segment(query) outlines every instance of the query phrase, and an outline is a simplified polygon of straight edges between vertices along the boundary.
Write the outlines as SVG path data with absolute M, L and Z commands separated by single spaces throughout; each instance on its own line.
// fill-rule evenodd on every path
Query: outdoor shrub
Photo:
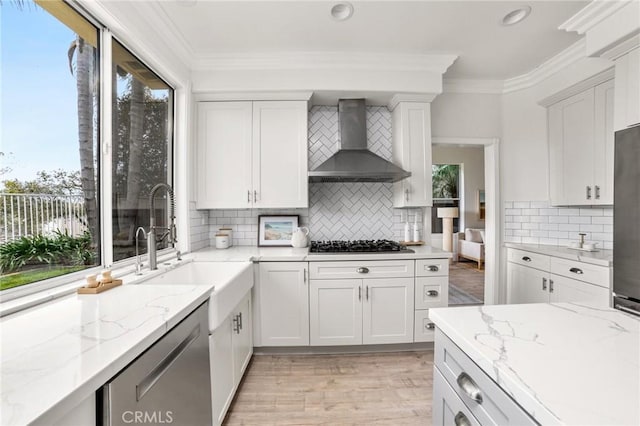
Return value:
M 0 270 L 4 273 L 16 271 L 28 264 L 85 265 L 93 265 L 95 254 L 91 247 L 91 236 L 89 232 L 85 232 L 82 236 L 74 237 L 65 232 L 56 231 L 53 236 L 37 235 L 24 237 L 0 245 Z

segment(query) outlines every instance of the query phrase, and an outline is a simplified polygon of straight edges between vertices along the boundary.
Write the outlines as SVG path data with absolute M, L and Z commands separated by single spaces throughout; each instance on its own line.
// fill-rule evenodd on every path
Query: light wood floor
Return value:
M 449 282 L 457 287 L 482 301 L 484 300 L 484 270 L 477 270 L 477 262 L 465 261 L 464 261 L 450 263 L 449 278 Z
M 433 380 L 433 351 L 344 355 L 255 355 L 225 419 L 225 425 L 430 425 Z

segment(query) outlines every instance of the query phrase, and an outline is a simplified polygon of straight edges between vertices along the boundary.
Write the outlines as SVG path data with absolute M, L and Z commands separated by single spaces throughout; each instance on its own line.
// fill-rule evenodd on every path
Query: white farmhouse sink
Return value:
M 138 284 L 145 285 L 182 284 L 214 284 L 215 288 L 209 300 L 209 328 L 212 333 L 225 319 L 253 286 L 252 262 L 197 262 L 193 261 L 157 275 L 142 279 Z

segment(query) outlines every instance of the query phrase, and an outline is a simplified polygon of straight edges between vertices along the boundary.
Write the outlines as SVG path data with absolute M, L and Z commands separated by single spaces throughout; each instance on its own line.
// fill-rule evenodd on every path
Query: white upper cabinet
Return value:
M 412 173 L 410 177 L 393 184 L 393 206 L 397 208 L 402 207 L 419 207 L 432 205 L 432 181 L 431 168 L 432 164 L 431 139 L 430 104 L 425 102 L 399 102 L 392 112 L 393 144 L 393 163 Z
M 550 196 L 552 205 L 609 205 L 613 203 L 613 107 L 614 97 L 613 80 L 609 80 L 549 106 L 548 110 L 550 175 Z
M 640 46 L 621 56 L 615 60 L 615 122 L 614 129 L 617 131 L 634 125 L 640 123 Z
M 197 160 L 197 209 L 245 208 L 308 208 L 307 105 L 306 101 L 261 101 L 257 102 L 202 102 L 198 103 Z

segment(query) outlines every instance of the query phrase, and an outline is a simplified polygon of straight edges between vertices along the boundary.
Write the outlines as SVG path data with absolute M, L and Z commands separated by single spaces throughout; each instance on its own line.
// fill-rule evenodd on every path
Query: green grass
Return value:
M 42 269 L 20 272 L 0 276 L 0 291 L 51 278 L 85 269 L 89 266 L 81 266 L 60 267 L 42 270 Z

